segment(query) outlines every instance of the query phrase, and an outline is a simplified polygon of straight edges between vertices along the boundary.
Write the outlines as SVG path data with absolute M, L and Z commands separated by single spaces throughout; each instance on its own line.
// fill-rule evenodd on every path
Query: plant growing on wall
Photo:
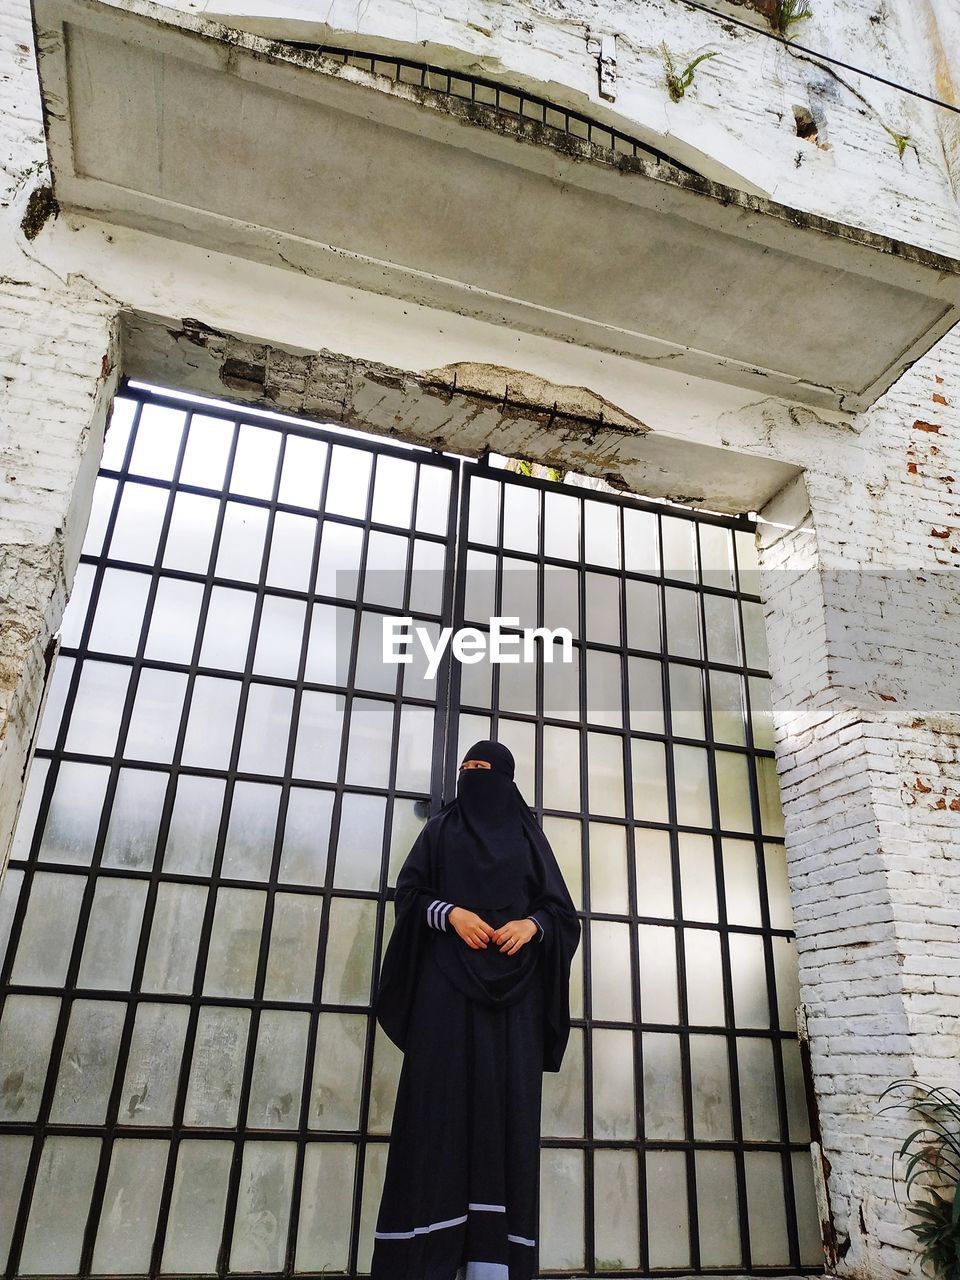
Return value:
M 665 80 L 669 95 L 672 101 L 679 102 L 693 81 L 695 69 L 702 62 L 717 55 L 716 51 L 699 55 L 687 64 L 683 70 L 679 70 L 672 54 L 666 44 L 662 43 L 660 47 L 664 62 L 665 70 Z
M 893 140 L 897 148 L 899 157 L 902 159 L 905 151 L 908 145 L 913 145 L 916 151 L 916 147 L 909 135 L 900 133 L 892 129 L 881 121 L 881 125 Z
M 785 39 L 789 38 L 791 29 L 800 22 L 811 17 L 813 13 L 806 0 L 775 0 L 775 6 L 772 23 L 776 31 Z
M 919 1118 L 923 1123 L 910 1132 L 892 1159 L 891 1170 L 896 1195 L 895 1158 L 906 1159 L 904 1178 L 909 1201 L 907 1211 L 916 1219 L 906 1229 L 917 1238 L 921 1259 L 921 1269 L 936 1280 L 960 1280 L 960 1093 L 950 1087 L 925 1085 L 915 1080 L 905 1079 L 893 1082 L 880 1094 L 880 1101 L 889 1094 L 901 1094 L 880 1110 L 900 1109 Z

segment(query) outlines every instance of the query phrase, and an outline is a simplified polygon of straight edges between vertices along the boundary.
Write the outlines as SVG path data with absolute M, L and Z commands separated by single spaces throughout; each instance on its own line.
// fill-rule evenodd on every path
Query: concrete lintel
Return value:
M 660 433 L 589 388 L 566 386 L 520 371 L 482 363 L 455 364 L 424 372 L 402 369 L 325 350 L 320 352 L 266 344 L 251 335 L 228 334 L 189 318 L 175 323 L 166 318 L 129 312 L 121 318 L 123 371 L 128 378 L 373 432 L 408 443 L 476 457 L 490 451 L 583 472 L 645 496 L 681 502 L 719 512 L 740 513 L 757 510 L 801 470 L 793 464 L 695 443 Z

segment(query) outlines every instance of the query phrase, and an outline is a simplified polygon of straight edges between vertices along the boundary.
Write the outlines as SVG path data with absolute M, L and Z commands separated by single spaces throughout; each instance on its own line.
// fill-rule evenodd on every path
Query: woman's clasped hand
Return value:
M 473 949 L 482 949 L 487 947 L 490 941 L 494 942 L 503 954 L 513 955 L 537 934 L 537 926 L 529 919 L 507 921 L 497 929 L 493 928 L 476 913 L 465 908 L 455 907 L 449 913 L 449 922 L 462 940 Z

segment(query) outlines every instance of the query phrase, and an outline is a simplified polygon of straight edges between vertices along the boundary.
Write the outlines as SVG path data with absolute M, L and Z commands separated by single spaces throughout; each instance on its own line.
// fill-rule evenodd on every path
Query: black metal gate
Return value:
M 392 921 L 388 889 L 430 805 L 451 792 L 460 750 L 476 737 L 497 736 L 515 751 L 519 783 L 553 841 L 586 927 L 572 983 L 575 1024 L 563 1072 L 544 1077 L 541 1273 L 792 1272 L 822 1269 L 795 1019 L 796 972 L 770 730 L 762 615 L 749 581 L 750 523 L 538 480 L 346 432 L 127 387 L 117 401 L 0 905 L 0 1260 L 12 1275 L 362 1274 L 368 1266 L 400 1056 L 369 1016 L 376 975 Z M 572 629 L 575 663 L 443 663 L 430 681 L 422 657 L 390 669 L 379 654 L 382 618 L 410 616 L 435 639 L 441 626 L 489 628 L 492 615 Z

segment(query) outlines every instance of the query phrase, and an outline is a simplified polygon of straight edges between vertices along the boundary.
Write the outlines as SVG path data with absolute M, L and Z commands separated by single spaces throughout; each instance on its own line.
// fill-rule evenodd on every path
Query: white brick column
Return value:
M 960 766 L 960 506 L 954 486 L 960 471 L 960 414 L 945 385 L 958 366 L 959 342 L 947 338 L 865 418 L 863 474 L 807 473 L 770 503 L 763 513 L 760 589 L 764 599 L 773 683 L 776 747 L 800 967 L 800 987 L 822 1134 L 823 1170 L 832 1213 L 838 1273 L 874 1277 L 914 1272 L 917 1255 L 903 1203 L 896 1205 L 890 1178 L 891 1155 L 913 1126 L 905 1115 L 879 1114 L 878 1094 L 897 1077 L 956 1084 L 960 1042 Z
M 0 869 L 4 864 L 22 788 L 25 762 L 37 719 L 46 671 L 52 656 L 51 638 L 59 622 L 78 559 L 101 451 L 106 415 L 116 382 L 113 310 L 90 290 L 87 295 L 53 293 L 47 288 L 8 278 L 0 286 L 0 376 L 4 388 L 0 410 L 0 771 Z

